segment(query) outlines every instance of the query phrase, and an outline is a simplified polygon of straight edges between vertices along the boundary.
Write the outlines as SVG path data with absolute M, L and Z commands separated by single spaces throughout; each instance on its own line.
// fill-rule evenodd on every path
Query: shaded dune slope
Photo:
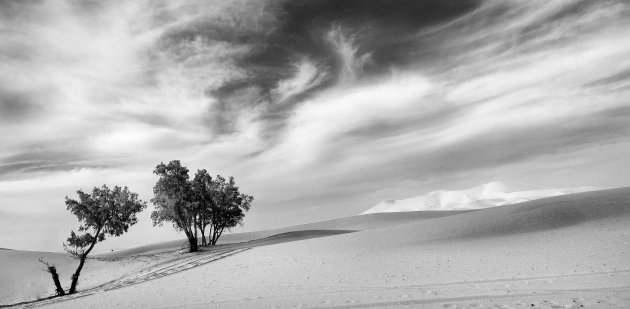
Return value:
M 617 188 L 546 198 L 510 205 L 484 209 L 426 220 L 413 222 L 382 229 L 364 231 L 352 234 L 335 236 L 331 243 L 338 241 L 340 247 L 354 247 L 361 251 L 379 248 L 404 246 L 435 241 L 457 241 L 474 238 L 500 237 L 518 234 L 549 231 L 584 224 L 597 225 L 599 229 L 610 229 L 630 223 L 630 188 Z
M 469 212 L 472 210 L 460 210 L 456 211 L 434 211 L 412 212 L 384 213 L 378 213 L 354 216 L 286 227 L 267 230 L 241 233 L 227 234 L 223 235 L 219 240 L 219 244 L 230 244 L 243 242 L 247 242 L 283 234 L 286 242 L 287 237 L 297 237 L 295 240 L 307 238 L 326 236 L 324 231 L 330 230 L 330 235 L 338 234 L 342 231 L 350 232 L 384 228 L 388 228 L 393 226 L 415 222 L 419 220 L 426 220 L 455 215 Z M 187 244 L 186 240 L 171 241 L 146 245 L 116 252 L 103 254 L 101 257 L 112 258 L 143 254 L 148 254 L 171 250 L 176 250 Z M 296 232 L 303 231 L 304 233 L 296 234 L 290 232 Z M 313 234 L 309 237 L 306 237 L 306 234 Z
M 497 207 L 450 217 L 440 218 L 421 224 L 414 223 L 398 231 L 398 233 L 407 233 L 414 229 L 417 239 L 442 239 L 501 236 L 510 234 L 550 230 L 575 225 L 582 223 L 604 220 L 623 221 L 630 219 L 630 188 L 613 189 L 571 194 L 563 196 L 546 198 L 512 205 Z

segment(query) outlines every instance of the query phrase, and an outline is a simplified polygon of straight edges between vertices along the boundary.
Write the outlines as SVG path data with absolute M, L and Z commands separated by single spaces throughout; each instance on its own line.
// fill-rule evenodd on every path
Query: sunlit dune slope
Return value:
M 78 264 L 77 260 L 73 259 L 70 255 L 62 253 L 10 250 L 0 250 L 0 305 L 48 297 L 54 295 L 54 287 L 50 274 L 46 272 L 46 266 L 39 261 L 40 258 L 50 264 L 55 266 L 59 274 L 62 285 L 67 289 L 70 284 L 70 279 Z M 99 260 L 89 259 L 80 277 L 80 288 L 89 287 L 118 278 L 128 272 L 149 263 L 148 259 L 138 259 L 132 263 L 130 262 L 115 263 Z
M 393 213 L 372 214 L 356 216 L 262 231 L 231 234 L 224 235 L 220 240 L 220 244 L 247 242 L 245 246 L 256 247 L 284 242 L 301 240 L 363 230 L 388 227 L 401 224 L 462 213 L 466 211 L 429 211 L 427 212 Z M 0 269 L 0 299 L 5 303 L 12 303 L 53 295 L 52 282 L 49 274 L 44 271 L 45 266 L 38 261 L 41 256 L 52 265 L 56 266 L 61 276 L 62 284 L 70 284 L 68 279 L 75 269 L 78 262 L 66 254 L 60 253 L 8 250 L 0 250 L 0 260 L 4 264 Z M 81 277 L 81 286 L 85 288 L 117 278 L 130 271 L 152 263 L 151 256 L 141 257 L 126 261 L 109 261 L 115 259 L 181 249 L 186 240 L 177 240 L 138 247 L 111 253 L 94 256 L 105 260 L 90 259 Z

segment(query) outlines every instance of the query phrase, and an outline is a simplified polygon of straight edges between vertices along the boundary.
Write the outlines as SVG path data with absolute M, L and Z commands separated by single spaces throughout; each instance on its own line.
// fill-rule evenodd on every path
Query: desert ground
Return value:
M 264 231 L 225 235 L 220 245 L 190 254 L 180 250 L 181 242 L 171 242 L 145 246 L 98 256 L 90 260 L 81 276 L 79 294 L 31 302 L 53 294 L 52 282 L 37 259 L 41 257 L 57 265 L 65 284 L 76 263 L 64 254 L 7 250 L 0 250 L 0 305 L 20 304 L 16 307 L 76 308 L 418 308 L 630 308 L 630 187 L 566 195 L 472 211 L 449 211 L 377 213 Z

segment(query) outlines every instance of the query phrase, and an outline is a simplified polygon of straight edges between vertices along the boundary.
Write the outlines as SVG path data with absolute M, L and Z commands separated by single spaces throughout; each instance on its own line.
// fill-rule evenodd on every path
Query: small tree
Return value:
M 197 204 L 193 200 L 193 192 L 189 181 L 188 170 L 186 167 L 182 166 L 179 160 L 173 160 L 167 165 L 161 162 L 153 172 L 160 177 L 153 188 L 154 198 L 150 201 L 155 205 L 155 209 L 151 215 L 154 225 L 161 225 L 166 221 L 172 222 L 174 227 L 178 230 L 184 231 L 189 243 L 189 252 L 194 252 L 198 251 L 197 240 L 197 226 L 196 222 L 198 214 Z
M 76 191 L 79 197 L 78 201 L 66 197 L 67 210 L 76 215 L 80 223 L 78 230 L 80 234 L 71 231 L 70 236 L 64 244 L 64 249 L 74 257 L 79 259 L 79 265 L 72 277 L 71 285 L 67 294 L 75 294 L 80 273 L 83 268 L 88 255 L 93 249 L 97 242 L 104 241 L 107 235 L 117 237 L 128 231 L 129 227 L 137 223 L 136 214 L 146 208 L 146 203 L 138 199 L 138 195 L 132 192 L 126 187 L 122 188 L 117 185 L 111 190 L 104 184 L 101 188 L 95 187 L 90 195 L 80 190 Z M 57 296 L 65 294 L 60 284 L 58 275 L 55 268 L 42 261 L 48 267 L 47 271 L 52 275 L 56 288 Z

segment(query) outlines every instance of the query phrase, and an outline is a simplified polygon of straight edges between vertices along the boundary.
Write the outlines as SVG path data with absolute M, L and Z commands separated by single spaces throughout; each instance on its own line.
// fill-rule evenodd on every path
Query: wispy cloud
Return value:
M 345 33 L 341 25 L 334 25 L 326 34 L 325 38 L 333 50 L 339 63 L 339 78 L 341 83 L 346 83 L 354 81 L 362 74 L 365 63 L 369 61 L 371 55 L 369 52 L 360 55 L 355 36 L 355 35 Z
M 316 63 L 313 62 L 306 59 L 302 59 L 294 64 L 295 68 L 295 74 L 288 79 L 279 81 L 276 88 L 271 91 L 275 96 L 275 100 L 278 102 L 282 102 L 299 95 L 321 84 L 325 80 L 327 73 L 319 68 Z

